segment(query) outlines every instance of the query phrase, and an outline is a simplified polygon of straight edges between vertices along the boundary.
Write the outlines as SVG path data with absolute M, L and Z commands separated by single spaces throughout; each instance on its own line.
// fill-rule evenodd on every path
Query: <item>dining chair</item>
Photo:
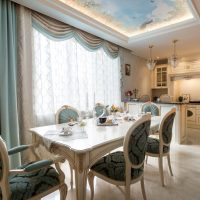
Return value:
M 104 110 L 106 112 L 105 115 L 108 116 L 109 114 L 108 110 L 107 110 L 106 106 L 100 103 L 96 103 L 96 104 L 94 108 L 95 114 L 96 112 L 96 117 L 98 117 L 103 114 Z
M 139 99 L 140 102 L 146 102 L 150 101 L 150 96 L 148 95 L 142 95 Z
M 90 170 L 88 174 L 88 179 L 91 191 L 91 199 L 95 198 L 94 197 L 94 176 L 104 180 L 105 181 L 118 186 L 125 186 L 125 199 L 128 200 L 130 199 L 130 185 L 135 183 L 139 181 L 141 182 L 141 187 L 144 200 L 146 197 L 144 183 L 144 163 L 146 148 L 147 139 L 149 134 L 150 126 L 150 115 L 147 114 L 141 117 L 138 121 L 134 122 L 130 128 L 125 135 L 123 146 L 123 151 L 119 151 L 111 153 L 103 157 L 91 166 Z
M 159 139 L 157 138 L 153 138 L 150 136 L 148 137 L 147 146 L 146 155 L 152 157 L 158 157 L 159 165 L 159 169 L 161 180 L 162 186 L 164 186 L 163 164 L 163 157 L 167 157 L 168 165 L 171 176 L 173 176 L 170 159 L 170 145 L 172 138 L 172 131 L 174 120 L 176 113 L 176 109 L 174 108 L 167 113 L 165 115 L 162 119 L 158 132 L 159 134 Z
M 78 121 L 78 119 L 80 115 L 78 110 L 72 107 L 67 105 L 64 105 L 57 111 L 56 116 L 56 124 L 67 123 L 67 122 Z M 70 170 L 71 178 L 70 185 L 72 189 L 73 187 L 73 171 L 74 167 L 69 162 Z
M 146 113 L 149 112 L 153 115 L 155 116 L 159 116 L 160 114 L 160 113 L 159 109 L 157 105 L 151 102 L 147 102 L 143 104 L 141 110 L 141 111 Z
M 59 166 L 59 162 L 64 160 L 62 157 L 58 157 L 54 160 L 41 160 L 22 165 L 15 169 L 10 169 L 9 160 L 9 156 L 14 154 L 23 152 L 23 151 L 28 149 L 34 153 L 35 145 L 23 145 L 7 150 L 5 143 L 0 136 L 0 199 L 3 200 L 36 200 L 40 199 L 49 194 L 57 190 L 61 191 L 60 192 L 60 199 L 65 200 L 67 195 L 67 185 L 64 183 L 65 177 Z M 55 168 L 51 166 L 54 164 Z
M 64 105 L 57 111 L 56 116 L 56 124 L 66 123 L 69 122 L 74 121 L 78 121 L 78 119 L 80 115 L 78 110 L 72 107 L 67 105 Z

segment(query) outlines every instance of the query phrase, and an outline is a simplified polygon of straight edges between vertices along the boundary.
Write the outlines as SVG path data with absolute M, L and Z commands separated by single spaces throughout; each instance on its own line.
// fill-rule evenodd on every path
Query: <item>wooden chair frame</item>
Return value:
M 160 174 L 161 182 L 162 186 L 164 186 L 164 182 L 163 165 L 163 157 L 167 157 L 168 165 L 171 176 L 173 176 L 172 167 L 171 169 L 170 153 L 170 149 L 169 152 L 165 153 L 163 153 L 163 147 L 164 145 L 169 147 L 171 142 L 171 139 L 169 143 L 165 143 L 163 140 L 163 135 L 162 137 L 163 130 L 163 126 L 165 121 L 168 117 L 169 116 L 174 113 L 176 113 L 176 109 L 174 108 L 172 108 L 163 118 L 160 125 L 158 133 L 159 133 L 159 152 L 158 154 L 154 153 L 150 153 L 146 152 L 146 155 L 149 156 L 154 157 L 158 157 L 159 170 Z M 147 157 L 146 159 L 146 164 L 147 162 Z
M 133 165 L 130 160 L 128 154 L 129 153 L 128 146 L 131 135 L 134 130 L 141 124 L 147 121 L 150 121 L 150 115 L 144 115 L 143 117 L 132 125 L 128 131 L 124 140 L 123 147 L 125 161 L 126 165 L 125 174 L 126 180 L 124 181 L 119 181 L 111 179 L 98 173 L 93 170 L 90 170 L 88 174 L 88 179 L 91 191 L 91 200 L 94 198 L 94 176 L 98 176 L 97 177 L 102 179 L 105 181 L 118 186 L 124 186 L 125 188 L 125 198 L 126 200 L 130 200 L 130 185 L 135 183 L 139 181 L 141 182 L 142 195 L 143 195 L 144 200 L 146 200 L 146 196 L 144 184 L 144 174 L 142 173 L 138 178 L 131 180 L 131 168 L 140 168 L 144 163 L 144 159 L 143 162 L 141 164 L 137 165 Z
M 78 116 L 80 116 L 80 115 L 79 111 L 75 108 L 68 105 L 63 105 L 56 113 L 56 117 L 55 115 L 56 120 L 56 124 L 59 124 L 59 115 L 63 110 L 68 109 L 73 110 L 78 113 Z
M 96 107 L 98 107 L 98 106 L 103 108 L 107 108 L 106 107 L 104 104 L 100 103 L 96 103 L 94 107 L 95 112 L 96 111 Z M 108 114 L 109 114 L 109 113 L 108 112 Z M 98 117 L 99 117 L 99 116 L 98 115 Z
M 75 108 L 68 105 L 63 105 L 56 113 L 56 124 L 59 124 L 59 115 L 63 110 L 68 109 L 72 110 L 78 113 L 78 116 L 80 116 L 80 115 L 79 111 Z M 70 170 L 71 179 L 70 182 L 70 187 L 73 188 L 73 178 L 74 180 L 73 175 L 73 168 L 74 170 L 73 164 L 72 166 L 69 162 Z
M 2 171 L 2 175 L 0 178 L 0 187 L 2 192 L 2 196 L 3 200 L 9 200 L 10 198 L 9 178 L 9 175 L 14 174 L 27 174 L 32 172 L 35 170 L 28 172 L 23 169 L 16 169 L 10 170 L 9 167 L 9 162 L 8 153 L 5 142 L 4 142 L 2 138 L 0 136 L 0 146 L 1 152 L 0 154 L 3 165 Z M 31 200 L 37 200 L 42 198 L 49 194 L 58 190 L 60 191 L 60 200 L 65 200 L 67 195 L 67 186 L 64 182 L 65 178 L 65 176 L 61 169 L 60 170 L 59 162 L 64 160 L 63 159 L 62 157 L 58 157 L 57 159 L 53 160 L 53 162 L 59 175 L 59 178 L 60 184 L 53 187 L 37 195 L 30 198 L 28 199 Z M 29 145 L 28 149 L 32 150 L 30 151 L 32 152 L 34 151 L 35 145 Z
M 160 116 L 160 109 L 159 108 L 155 103 L 151 102 L 144 102 L 146 103 L 142 104 L 141 110 L 143 113 L 144 106 L 149 105 L 153 105 L 158 108 L 159 112 L 159 115 L 157 116 Z

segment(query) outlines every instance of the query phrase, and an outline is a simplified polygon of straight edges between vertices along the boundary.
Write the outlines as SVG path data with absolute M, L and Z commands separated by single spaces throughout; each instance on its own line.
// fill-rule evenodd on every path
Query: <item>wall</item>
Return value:
M 182 95 L 183 94 L 190 94 L 190 99 L 197 100 L 199 100 L 200 98 L 200 78 L 195 78 L 197 79 L 190 79 L 186 80 L 188 79 L 178 80 L 174 81 L 174 89 L 175 93 L 174 95 L 177 100 L 177 97 Z
M 147 95 L 151 96 L 151 76 L 150 71 L 147 69 L 146 65 L 146 61 L 142 58 L 139 57 L 132 54 L 131 53 L 129 50 L 123 49 L 120 54 L 121 54 L 122 66 L 122 83 L 123 81 L 122 90 L 122 101 L 125 97 L 124 93 L 129 90 L 138 89 L 137 99 L 140 96 L 144 94 L 149 94 Z M 130 76 L 126 76 L 125 73 L 125 64 L 130 64 L 131 66 L 131 72 Z

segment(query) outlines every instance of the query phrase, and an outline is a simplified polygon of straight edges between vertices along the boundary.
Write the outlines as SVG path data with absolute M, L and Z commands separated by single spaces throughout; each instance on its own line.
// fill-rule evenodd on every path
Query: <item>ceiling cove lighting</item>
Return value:
M 176 68 L 178 66 L 179 62 L 179 60 L 176 53 L 176 42 L 177 44 L 178 40 L 173 40 L 173 44 L 174 50 L 173 54 L 168 60 L 168 64 L 172 66 L 174 68 Z
M 149 45 L 150 54 L 150 58 L 148 59 L 146 64 L 148 69 L 151 70 L 153 70 L 156 64 L 156 61 L 152 59 L 152 49 L 154 46 L 153 45 Z

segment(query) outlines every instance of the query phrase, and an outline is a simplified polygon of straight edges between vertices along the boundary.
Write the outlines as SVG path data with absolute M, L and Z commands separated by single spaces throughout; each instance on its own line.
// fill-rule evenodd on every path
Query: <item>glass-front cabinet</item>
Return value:
M 160 65 L 156 67 L 155 72 L 155 80 L 156 78 L 155 83 L 155 87 L 162 88 L 168 87 L 167 86 L 167 65 Z

